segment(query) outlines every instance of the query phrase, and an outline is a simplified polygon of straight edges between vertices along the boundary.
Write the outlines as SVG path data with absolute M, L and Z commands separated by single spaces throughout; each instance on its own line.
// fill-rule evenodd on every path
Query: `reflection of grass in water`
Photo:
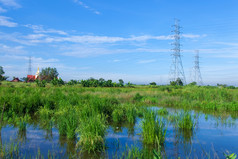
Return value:
M 118 156 L 117 152 L 113 157 L 113 158 L 118 159 L 118 158 L 123 159 L 159 159 L 166 158 L 165 150 L 164 152 L 161 146 L 159 141 L 157 137 L 155 145 L 152 147 L 151 147 L 148 145 L 144 145 L 144 148 L 142 149 L 137 148 L 139 147 L 133 146 L 131 148 L 126 145 L 125 149 L 122 153 L 122 154 Z M 162 155 L 162 150 L 164 153 L 164 155 Z
M 183 111 L 174 115 L 170 115 L 168 118 L 170 122 L 174 125 L 175 131 L 175 137 L 176 137 L 178 141 L 182 141 L 182 143 L 187 144 L 191 143 L 191 141 L 193 137 L 196 124 L 195 115 L 191 115 L 189 112 L 185 112 Z
M 144 113 L 144 117 L 142 121 L 142 132 L 143 142 L 147 144 L 155 144 L 156 142 L 156 138 L 158 138 L 160 144 L 164 144 L 165 140 L 165 137 L 167 129 L 166 130 L 164 122 L 160 119 L 157 119 L 157 116 L 155 112 L 150 110 L 149 110 Z

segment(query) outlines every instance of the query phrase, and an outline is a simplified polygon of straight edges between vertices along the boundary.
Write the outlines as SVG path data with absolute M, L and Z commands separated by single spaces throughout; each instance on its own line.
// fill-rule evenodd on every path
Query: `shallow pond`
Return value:
M 164 121 L 166 122 L 167 130 L 165 145 L 162 154 L 168 158 L 175 158 L 179 157 L 183 158 L 187 157 L 194 158 L 200 158 L 217 157 L 224 158 L 224 152 L 228 151 L 234 153 L 238 154 L 238 119 L 228 115 L 224 116 L 217 116 L 191 111 L 191 115 L 196 116 L 195 120 L 196 122 L 195 130 L 188 132 L 182 132 L 175 128 L 174 123 L 169 121 L 164 115 Z M 50 154 L 59 158 L 63 158 L 72 157 L 79 152 L 75 151 L 76 141 L 68 140 L 64 137 L 60 136 L 58 130 L 54 127 L 50 130 L 42 130 L 38 124 L 27 124 L 26 132 L 22 133 L 17 130 L 19 129 L 12 126 L 6 126 L 1 129 L 1 142 L 6 145 L 10 146 L 10 143 L 18 143 L 20 153 L 24 156 L 33 156 L 39 153 L 46 158 Z M 142 142 L 140 132 L 141 134 L 141 123 L 143 119 L 137 118 L 136 124 L 132 125 L 125 123 L 120 125 L 112 124 L 109 126 L 106 138 L 106 146 L 107 148 L 105 153 L 93 154 L 82 153 L 80 156 L 83 158 L 98 158 L 99 155 L 103 158 L 112 158 L 116 156 L 120 156 L 127 147 L 137 146 L 141 149 L 146 146 Z M 170 115 L 175 114 L 181 110 L 177 110 L 168 108 L 169 113 Z M 161 108 L 151 108 L 156 111 Z

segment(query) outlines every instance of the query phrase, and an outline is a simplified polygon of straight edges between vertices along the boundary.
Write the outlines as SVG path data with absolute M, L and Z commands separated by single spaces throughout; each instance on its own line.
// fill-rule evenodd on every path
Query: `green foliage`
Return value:
M 45 87 L 46 85 L 46 81 L 44 80 L 37 80 L 39 79 L 35 80 L 36 83 L 38 87 Z
M 40 73 L 40 78 L 41 80 L 45 80 L 49 82 L 49 81 L 53 80 L 53 79 L 58 77 L 59 73 L 58 73 L 56 68 L 52 68 L 48 67 L 43 69 L 42 69 Z
M 227 159 L 236 159 L 237 157 L 238 156 L 234 153 L 231 154 L 227 153 L 228 154 L 224 154 L 226 158 Z
M 22 77 L 21 80 L 26 83 L 28 80 L 28 78 L 26 77 Z
M 65 83 L 60 77 L 59 79 L 55 78 L 52 80 L 51 79 L 51 83 L 55 86 L 61 86 L 65 84 Z
M 0 81 L 3 81 L 7 79 L 9 77 L 3 76 L 5 73 L 2 66 L 0 66 Z
M 112 118 L 115 123 L 119 123 L 123 121 L 125 118 L 124 112 L 122 108 L 120 107 L 115 109 L 114 109 L 112 113 Z
M 176 120 L 178 128 L 184 130 L 192 130 L 194 129 L 196 124 L 195 121 L 192 116 L 189 112 L 182 112 L 180 113 L 176 116 Z
M 133 87 L 133 85 L 130 81 L 125 85 L 128 87 Z
M 18 119 L 14 119 L 17 121 L 17 125 L 19 126 L 19 131 L 26 131 L 27 122 L 28 122 L 30 117 L 27 115 L 26 116 L 17 118 Z
M 127 105 L 125 106 L 125 110 L 126 114 L 125 112 L 127 120 L 127 121 L 132 124 L 136 122 L 135 121 L 137 116 L 137 109 L 135 105 Z
M 76 137 L 76 135 L 75 131 L 78 125 L 78 115 L 76 110 L 72 107 L 64 107 L 56 112 L 56 119 L 58 127 L 60 134 L 60 135 L 67 136 L 67 138 L 72 139 Z
M 155 86 L 156 84 L 156 82 L 151 82 L 150 85 Z
M 99 79 L 99 80 L 92 78 L 91 78 L 87 80 L 81 80 L 81 83 L 83 87 L 123 87 L 124 85 L 124 83 L 122 79 L 119 80 L 119 83 L 114 82 L 113 84 L 112 80 L 107 80 L 107 81 L 102 78 Z
M 169 113 L 167 109 L 166 108 L 162 108 L 157 111 L 158 113 L 158 115 L 165 116 L 163 115 L 168 115 Z
M 124 81 L 121 79 L 119 79 L 119 86 L 122 87 L 124 86 Z
M 166 130 L 164 122 L 160 119 L 157 119 L 157 116 L 155 112 L 150 110 L 149 110 L 144 113 L 144 117 L 142 123 L 142 132 L 143 142 L 147 144 L 156 144 L 156 141 L 158 138 L 159 144 L 164 144 L 165 140 L 165 137 L 167 129 Z
M 187 85 L 189 86 L 194 86 L 198 84 L 196 82 L 192 82 Z
M 102 114 L 94 114 L 90 116 L 89 116 L 86 118 L 85 116 L 81 116 L 79 120 L 80 120 L 80 124 L 76 131 L 79 133 L 79 138 L 80 138 L 77 144 L 79 146 L 80 146 L 83 151 L 93 152 L 105 150 L 105 136 L 107 128 L 106 119 L 106 117 Z
M 177 78 L 176 81 L 170 81 L 170 85 L 173 86 L 183 86 L 183 83 L 181 79 L 179 78 Z
M 68 83 L 67 81 L 67 85 L 75 85 L 80 83 L 80 82 L 76 80 L 72 80 L 72 78 Z
M 138 93 L 136 93 L 133 99 L 133 100 L 138 102 L 142 100 L 143 96 Z

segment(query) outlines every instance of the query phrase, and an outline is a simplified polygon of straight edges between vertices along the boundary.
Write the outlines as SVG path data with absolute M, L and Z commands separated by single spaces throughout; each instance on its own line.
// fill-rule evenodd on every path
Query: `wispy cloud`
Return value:
M 9 46 L 4 44 L 0 44 L 0 54 L 22 54 L 27 52 L 25 51 L 23 46 Z
M 75 3 L 90 11 L 98 15 L 101 14 L 100 12 L 93 8 L 92 8 L 83 2 L 79 0 L 74 0 Z
M 41 25 L 37 25 L 27 24 L 28 25 L 24 25 L 24 26 L 33 30 L 33 32 L 38 33 L 50 33 L 62 35 L 67 35 L 67 33 L 63 31 L 54 29 L 43 29 L 45 28 Z
M 117 63 L 115 62 L 120 62 L 122 60 L 115 59 L 111 62 Z
M 12 19 L 12 18 L 4 16 L 0 16 L 0 26 L 12 27 L 16 27 L 18 24 L 14 22 L 9 21 Z
M 238 46 L 238 43 L 230 42 L 215 42 L 215 44 L 225 45 L 230 46 Z
M 190 39 L 198 38 L 202 38 L 208 36 L 205 34 L 200 35 L 196 34 L 182 34 L 182 37 L 187 38 L 192 38 Z
M 46 38 L 39 40 L 35 40 L 31 42 L 36 43 L 48 43 L 59 42 L 63 42 L 82 43 L 107 43 L 126 42 L 133 42 L 131 41 L 140 42 L 144 42 L 150 40 L 172 40 L 173 38 L 174 37 L 170 35 L 166 36 L 163 36 L 165 35 L 159 36 L 146 35 L 140 36 L 132 36 L 127 38 L 125 37 L 113 37 L 107 36 L 81 35 L 73 35 L 69 36 L 65 36 L 65 37 L 60 36 L 56 36 L 44 37 Z M 37 33 L 48 33 L 45 31 L 37 31 Z M 196 38 L 196 37 L 197 36 L 193 37 Z M 190 36 L 189 38 L 191 38 Z
M 155 59 L 152 59 L 148 60 L 142 60 L 138 61 L 138 64 L 144 64 L 156 62 L 156 60 Z
M 0 13 L 8 12 L 7 11 L 7 10 L 1 7 L 0 8 Z
M 86 45 L 82 44 L 84 45 L 79 45 L 61 46 L 60 49 L 62 53 L 63 51 L 62 55 L 67 56 L 77 57 L 81 58 L 90 57 L 94 57 L 102 55 L 114 54 L 137 53 L 167 53 L 171 51 L 168 49 L 152 49 L 142 48 L 124 49 L 112 48 L 102 45 L 95 45 L 97 46 L 91 45 Z M 111 62 L 120 62 L 117 60 L 115 60 Z
M 10 7 L 19 8 L 22 6 L 15 1 L 17 0 L 0 0 L 0 4 L 1 3 L 5 6 Z

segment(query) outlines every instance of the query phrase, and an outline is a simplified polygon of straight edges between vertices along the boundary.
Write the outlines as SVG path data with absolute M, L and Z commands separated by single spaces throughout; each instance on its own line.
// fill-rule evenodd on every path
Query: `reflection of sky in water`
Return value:
M 214 152 L 221 158 L 223 158 L 223 152 L 228 151 L 238 153 L 238 126 L 237 128 L 238 120 L 234 120 L 229 117 L 228 116 L 226 120 L 209 115 L 205 116 L 204 114 L 200 113 L 199 114 L 197 125 L 193 133 L 188 133 L 186 139 L 182 138 L 187 134 L 178 133 L 172 124 L 167 125 L 167 130 L 165 148 L 167 157 L 169 158 L 182 157 L 190 155 L 191 158 L 198 157 L 198 158 L 205 157 L 204 151 L 209 154 L 210 152 L 212 159 Z M 32 155 L 37 154 L 38 148 L 45 158 L 47 158 L 48 151 L 55 152 L 59 157 L 60 155 L 63 159 L 65 154 L 68 149 L 74 149 L 74 146 L 67 145 L 68 141 L 64 139 L 60 139 L 60 137 L 57 129 L 53 127 L 52 132 L 42 130 L 36 126 L 28 125 L 25 139 L 20 137 L 18 130 L 18 128 L 11 127 L 9 126 L 2 128 L 2 142 L 7 143 L 21 141 L 20 149 L 23 154 Z M 123 126 L 116 125 L 110 126 L 107 131 L 106 142 L 107 149 L 106 152 L 110 159 L 116 154 L 118 155 L 124 151 L 126 146 L 130 147 L 134 145 L 142 149 L 141 137 L 140 135 L 141 131 L 140 127 L 141 119 L 137 118 L 137 122 L 136 122 L 134 127 L 131 127 L 131 125 L 121 125 Z M 170 115 L 180 110 L 169 109 Z M 153 110 L 157 110 L 159 108 L 152 108 Z M 192 112 L 193 115 L 196 112 Z

